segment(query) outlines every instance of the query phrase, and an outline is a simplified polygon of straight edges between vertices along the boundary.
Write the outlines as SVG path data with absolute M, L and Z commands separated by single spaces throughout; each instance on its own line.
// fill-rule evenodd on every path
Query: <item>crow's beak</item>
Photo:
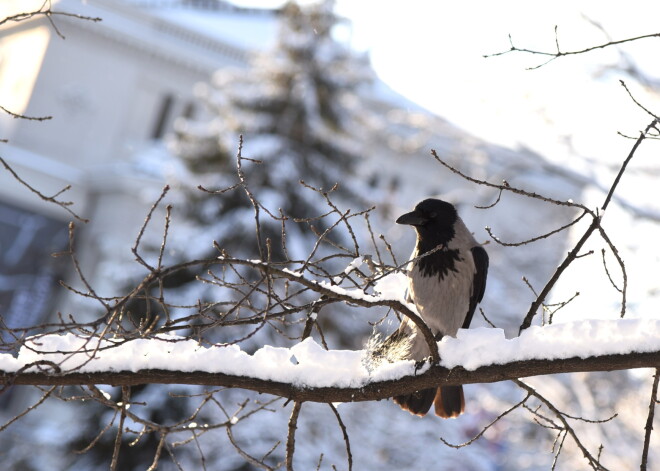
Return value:
M 402 224 L 406 225 L 419 226 L 423 225 L 429 221 L 418 213 L 419 212 L 413 211 L 400 216 L 396 221 L 397 224 Z

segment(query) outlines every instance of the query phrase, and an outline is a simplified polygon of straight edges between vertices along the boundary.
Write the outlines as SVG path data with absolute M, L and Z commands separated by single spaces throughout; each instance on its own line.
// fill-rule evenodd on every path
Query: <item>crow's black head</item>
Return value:
M 454 226 L 458 218 L 457 212 L 453 205 L 444 201 L 436 199 L 426 199 L 416 205 L 414 210 L 399 217 L 395 222 L 401 224 L 412 225 L 416 230 L 419 236 L 420 240 L 435 246 L 439 244 L 446 244 L 453 238 L 455 233 Z

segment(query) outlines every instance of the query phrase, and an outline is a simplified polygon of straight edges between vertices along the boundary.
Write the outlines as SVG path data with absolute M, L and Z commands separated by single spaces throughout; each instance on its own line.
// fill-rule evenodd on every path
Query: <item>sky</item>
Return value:
M 353 20 L 353 46 L 369 51 L 376 73 L 395 90 L 481 139 L 512 148 L 529 148 L 549 160 L 593 180 L 602 190 L 591 190 L 580 196 L 580 201 L 593 208 L 601 205 L 619 167 L 630 151 L 633 143 L 617 132 L 636 137 L 652 119 L 632 101 L 619 81 L 624 80 L 635 98 L 650 109 L 660 111 L 658 94 L 615 67 L 633 64 L 654 81 L 660 76 L 657 47 L 660 38 L 646 39 L 618 49 L 610 48 L 555 60 L 537 69 L 527 70 L 546 61 L 542 56 L 519 53 L 487 58 L 482 56 L 510 49 L 509 34 L 517 47 L 554 52 L 558 41 L 561 50 L 577 50 L 611 41 L 658 32 L 659 3 L 649 1 L 615 2 L 590 1 L 570 2 L 489 1 L 447 2 L 412 0 L 405 2 L 367 0 L 359 1 L 337 0 L 338 12 Z M 658 232 L 657 220 L 644 220 L 612 206 L 603 223 L 626 261 L 629 279 L 629 315 L 653 315 L 659 299 L 654 295 L 657 265 L 660 254 L 656 247 Z M 639 209 L 660 214 L 660 200 L 657 196 L 657 146 L 647 141 L 637 152 L 616 194 Z M 568 299 L 579 285 L 586 293 L 612 290 L 602 278 L 602 264 L 599 258 L 584 260 L 580 270 L 572 270 L 555 290 L 556 299 Z M 572 306 L 572 311 L 591 317 L 606 316 L 617 309 L 614 298 L 585 296 Z M 600 240 L 594 240 L 592 249 L 600 253 Z M 577 241 L 582 232 L 573 234 Z
M 660 5 L 652 1 L 612 2 L 585 1 L 577 2 L 560 1 L 555 2 L 503 1 L 439 2 L 428 0 L 393 1 L 389 0 L 337 0 L 337 12 L 352 21 L 351 43 L 356 49 L 368 51 L 375 69 L 381 79 L 399 93 L 473 134 L 492 142 L 514 148 L 521 146 L 533 149 L 552 161 L 574 165 L 575 155 L 607 162 L 618 162 L 629 149 L 629 142 L 617 135 L 617 131 L 635 134 L 647 124 L 648 118 L 632 102 L 619 82 L 620 76 L 607 67 L 622 62 L 616 49 L 605 49 L 585 55 L 562 58 L 535 70 L 526 70 L 543 62 L 543 57 L 520 53 L 488 58 L 482 56 L 508 50 L 510 33 L 516 46 L 553 51 L 555 47 L 554 27 L 558 27 L 558 40 L 562 50 L 579 49 L 617 39 L 655 32 Z M 652 54 L 658 39 L 647 39 L 625 49 L 645 72 L 660 77 L 660 67 Z M 630 89 L 647 104 L 658 104 L 658 99 L 631 82 Z M 282 2 L 258 0 L 235 0 L 236 3 L 265 6 L 274 6 Z
M 355 46 L 369 49 L 376 70 L 383 80 L 399 92 L 472 133 L 493 142 L 513 147 L 520 145 L 532 148 L 552 160 L 568 160 L 572 154 L 618 162 L 630 144 L 617 136 L 616 131 L 635 132 L 649 121 L 631 101 L 618 81 L 619 77 L 603 67 L 620 62 L 619 53 L 613 49 L 556 60 L 536 70 L 526 70 L 544 62 L 543 57 L 520 53 L 488 58 L 482 56 L 509 49 L 509 33 L 518 47 L 551 51 L 555 49 L 554 27 L 558 26 L 558 38 L 561 49 L 579 49 L 608 41 L 607 34 L 616 39 L 655 32 L 658 6 L 649 1 L 626 3 L 625 7 L 618 2 L 545 2 L 505 1 L 439 2 L 412 0 L 402 7 L 402 2 L 338 1 L 339 12 L 354 20 Z M 651 53 L 657 41 L 653 39 L 640 42 L 630 51 L 633 56 L 652 60 L 638 62 L 648 73 L 659 73 L 658 67 L 650 68 L 656 56 Z M 631 89 L 643 96 L 639 88 L 631 84 Z M 607 33 L 592 24 L 599 23 Z

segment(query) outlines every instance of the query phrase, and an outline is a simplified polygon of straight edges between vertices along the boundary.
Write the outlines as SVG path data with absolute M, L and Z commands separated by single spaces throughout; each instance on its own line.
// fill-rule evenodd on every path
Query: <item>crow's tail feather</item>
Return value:
M 431 388 L 417 391 L 411 394 L 397 396 L 393 398 L 394 402 L 400 406 L 404 410 L 406 410 L 415 415 L 424 416 L 429 410 L 436 396 L 436 388 Z
M 443 418 L 455 418 L 464 412 L 465 406 L 465 400 L 462 386 L 445 386 L 437 388 L 434 400 L 435 414 Z

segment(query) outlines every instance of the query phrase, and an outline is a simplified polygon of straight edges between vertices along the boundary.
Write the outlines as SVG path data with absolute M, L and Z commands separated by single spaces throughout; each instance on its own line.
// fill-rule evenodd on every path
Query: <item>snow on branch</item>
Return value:
M 0 374 L 5 384 L 57 385 L 94 384 L 132 385 L 154 383 L 173 383 L 242 388 L 302 401 L 325 402 L 346 402 L 376 400 L 440 385 L 495 382 L 523 377 L 569 372 L 606 371 L 656 366 L 660 360 L 660 320 L 625 319 L 609 321 L 584 321 L 529 328 L 516 338 L 506 339 L 501 329 L 479 328 L 459 331 L 458 338 L 445 338 L 439 343 L 440 365 L 427 365 L 421 369 L 411 361 L 387 363 L 371 369 L 367 351 L 327 350 L 310 338 L 290 348 L 263 347 L 250 356 L 236 344 L 205 347 L 188 338 L 163 335 L 155 338 L 126 341 L 89 338 L 72 334 L 43 336 L 28 340 L 16 358 L 9 354 L 0 355 Z

